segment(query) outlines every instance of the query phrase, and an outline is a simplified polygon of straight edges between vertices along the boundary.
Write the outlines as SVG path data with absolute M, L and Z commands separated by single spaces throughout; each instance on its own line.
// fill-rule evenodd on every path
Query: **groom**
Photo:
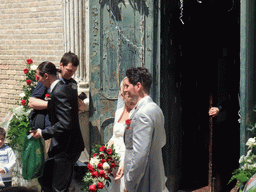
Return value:
M 149 94 L 152 81 L 152 77 L 147 68 L 140 67 L 134 68 L 133 66 L 126 71 L 127 80 L 124 84 L 124 92 L 128 94 L 128 97 L 136 103 L 136 105 L 130 114 L 131 124 L 126 127 L 124 136 L 124 140 L 126 148 L 124 163 L 124 167 L 125 191 L 132 192 L 160 192 L 164 190 L 165 186 L 165 176 L 162 155 L 162 148 L 166 142 L 166 136 L 164 126 L 164 117 L 162 111 L 158 105 L 154 103 Z

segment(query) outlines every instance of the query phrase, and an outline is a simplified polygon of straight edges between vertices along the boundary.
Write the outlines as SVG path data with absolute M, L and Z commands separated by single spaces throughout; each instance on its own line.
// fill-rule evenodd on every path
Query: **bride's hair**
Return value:
M 119 92 L 119 96 L 121 96 L 121 98 L 124 93 L 124 82 L 127 78 L 128 77 L 124 77 L 120 84 Z

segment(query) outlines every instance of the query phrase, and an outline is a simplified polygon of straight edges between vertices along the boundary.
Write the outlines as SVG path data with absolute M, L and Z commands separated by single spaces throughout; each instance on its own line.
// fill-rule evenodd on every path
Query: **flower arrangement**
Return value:
M 107 144 L 104 145 L 95 145 L 92 150 L 93 156 L 90 160 L 90 161 L 87 165 L 88 171 L 84 177 L 83 180 L 85 187 L 85 191 L 97 192 L 98 191 L 106 186 L 108 186 L 111 181 L 109 177 L 111 175 L 112 175 L 113 170 L 116 166 L 120 158 L 116 152 L 113 146 L 113 144 L 110 148 Z
M 33 60 L 32 59 L 28 59 L 26 60 L 27 68 L 23 69 L 23 71 L 26 76 L 25 80 L 22 80 L 22 82 L 26 82 L 25 86 L 24 84 L 23 86 L 23 90 L 24 92 L 19 95 L 22 98 L 21 103 L 24 107 L 24 108 L 28 109 L 28 100 L 35 87 L 37 82 L 36 72 L 37 66 L 35 65 L 31 65 L 33 64 Z
M 229 183 L 235 179 L 237 180 L 236 188 L 240 188 L 240 190 L 242 190 L 247 181 L 256 173 L 256 137 L 252 138 L 249 138 L 246 144 L 248 147 L 248 151 L 246 155 L 242 155 L 239 160 L 240 166 L 241 164 L 240 168 L 236 169 L 232 174 L 233 175 L 230 180 Z
M 31 59 L 27 59 L 26 61 L 26 65 L 27 65 L 25 69 L 23 69 L 23 73 L 25 74 L 25 79 L 20 81 L 25 83 L 23 86 L 23 92 L 19 95 L 21 98 L 21 102 L 18 102 L 19 106 L 11 110 L 13 112 L 13 116 L 11 120 L 9 125 L 9 129 L 7 134 L 7 138 L 9 141 L 9 145 L 15 150 L 20 152 L 21 150 L 24 135 L 31 129 L 30 124 L 28 118 L 28 114 L 29 114 L 31 110 L 28 106 L 28 100 L 35 87 L 37 82 L 36 77 L 36 72 L 37 66 L 33 64 L 33 60 Z

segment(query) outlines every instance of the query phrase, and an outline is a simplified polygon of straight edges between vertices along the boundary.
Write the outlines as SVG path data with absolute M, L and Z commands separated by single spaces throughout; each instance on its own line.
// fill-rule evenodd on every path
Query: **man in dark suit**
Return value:
M 50 98 L 48 98 L 48 112 L 51 124 L 51 127 L 43 130 L 39 129 L 31 132 L 34 138 L 38 138 L 42 137 L 46 140 L 51 138 L 51 142 L 48 154 L 48 158 L 45 163 L 44 172 L 43 176 L 38 179 L 43 192 L 67 192 L 70 184 L 74 166 L 84 148 L 84 144 L 79 124 L 78 113 L 78 103 L 77 90 L 62 80 L 57 78 L 56 74 L 57 70 L 54 64 L 47 62 L 43 62 L 38 67 L 37 71 L 38 81 L 50 90 Z

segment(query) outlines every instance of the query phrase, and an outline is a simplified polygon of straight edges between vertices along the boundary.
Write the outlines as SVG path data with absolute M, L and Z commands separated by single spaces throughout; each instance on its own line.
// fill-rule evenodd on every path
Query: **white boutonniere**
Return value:
M 48 100 L 46 101 L 51 100 L 50 95 L 51 94 L 45 94 L 45 100 Z

